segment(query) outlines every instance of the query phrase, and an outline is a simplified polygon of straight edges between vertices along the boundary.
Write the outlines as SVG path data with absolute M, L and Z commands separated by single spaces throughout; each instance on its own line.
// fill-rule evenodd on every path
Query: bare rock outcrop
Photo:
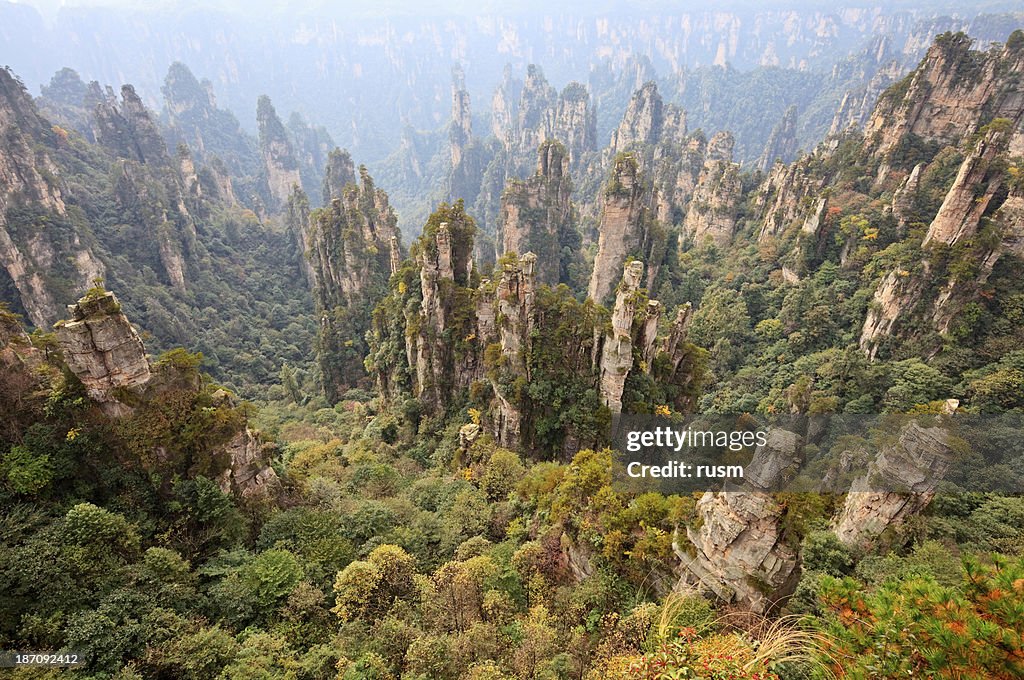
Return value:
M 888 89 L 881 98 L 865 128 L 865 136 L 872 151 L 878 155 L 888 153 L 909 133 L 928 141 L 957 145 L 974 132 L 985 119 L 1004 118 L 1019 122 L 1024 114 L 1024 100 L 1018 88 L 1006 74 L 1024 72 L 1024 42 L 1017 31 L 1004 45 L 983 52 L 971 50 L 971 39 L 963 33 L 947 33 L 938 37 L 919 66 L 901 82 Z
M 854 481 L 842 510 L 835 522 L 835 531 L 840 540 L 848 546 L 862 548 L 870 544 L 888 529 L 898 526 L 928 505 L 952 460 L 952 442 L 950 433 L 940 425 L 925 427 L 916 422 L 910 422 L 902 427 L 895 441 L 880 450 L 865 474 Z
M 269 97 L 263 95 L 257 101 L 257 121 L 259 136 L 259 144 L 269 196 L 276 206 L 285 204 L 294 186 L 302 186 L 298 161 L 292 142 Z
M 985 281 L 1003 252 L 1013 251 L 1020 228 L 1014 221 L 1014 197 L 1019 191 L 1007 192 L 1005 188 L 1005 172 L 998 161 L 1006 150 L 1012 133 L 1012 124 L 1001 119 L 989 125 L 964 158 L 953 183 L 946 195 L 923 240 L 922 246 L 952 246 L 971 239 L 977 234 L 983 218 L 1002 216 L 991 221 L 1000 234 L 1000 241 L 992 246 L 970 252 L 966 256 L 976 260 L 977 274 L 967 282 L 952 275 L 934 298 L 924 301 L 928 323 L 939 333 L 947 333 L 959 311 Z M 882 338 L 896 333 L 899 322 L 919 305 L 933 270 L 929 260 L 925 260 L 917 273 L 896 267 L 884 277 L 876 290 L 861 332 L 860 346 L 871 359 L 877 355 Z M 897 192 L 894 202 L 894 213 L 897 198 L 903 205 L 903 193 Z M 913 173 L 901 191 L 909 191 Z M 1008 202 L 1007 210 L 1001 209 Z
M 99 102 L 96 106 L 93 113 L 94 136 L 99 144 L 106 147 L 119 157 L 150 165 L 170 166 L 170 158 L 162 136 L 152 117 L 131 85 L 122 86 L 120 104 L 108 89 L 107 94 L 100 95 L 99 84 L 91 83 L 94 95 Z
M 632 253 L 647 254 L 651 248 L 654 235 L 651 228 L 654 217 L 651 207 L 651 189 L 645 186 L 636 155 L 625 152 L 616 158 L 609 183 L 605 190 L 599 228 L 598 248 L 588 289 L 588 296 L 597 302 L 602 302 L 608 299 L 627 256 Z M 647 280 L 654 280 L 649 270 Z
M 305 254 L 313 287 L 315 307 L 320 316 L 319 355 L 326 393 L 331 401 L 365 375 L 362 361 L 366 351 L 365 335 L 371 324 L 367 300 L 376 300 L 386 295 L 388 279 L 398 268 L 401 258 L 397 218 L 384 191 L 377 188 L 365 167 L 359 167 L 359 185 L 350 182 L 340 187 L 335 183 L 350 180 L 347 154 L 339 151 L 328 164 L 339 166 L 327 175 L 333 178 L 324 191 L 333 198 L 324 208 L 309 212 L 304 195 L 292 197 L 288 206 L 297 213 L 293 219 L 301 221 L 303 213 L 309 216 L 300 231 L 299 243 Z
M 963 161 L 951 188 L 947 193 L 939 210 L 929 227 L 922 245 L 934 242 L 952 245 L 975 234 L 982 217 L 989 208 L 989 204 L 1003 183 L 1003 170 L 992 167 L 994 162 L 1006 150 L 1010 134 L 1009 126 L 1000 126 L 991 129 L 981 138 Z
M 614 155 L 629 150 L 638 145 L 656 143 L 660 135 L 664 121 L 664 104 L 656 84 L 650 80 L 633 94 L 618 128 L 614 131 L 611 141 L 611 150 Z
M 683 229 L 688 238 L 698 244 L 709 240 L 719 246 L 727 245 L 731 241 L 735 227 L 737 206 L 740 198 L 739 166 L 732 161 L 734 141 L 730 132 L 719 132 L 709 142 L 703 166 L 687 211 Z
M 699 520 L 696 527 L 687 527 L 687 537 L 695 550 L 693 557 L 675 547 L 682 562 L 683 580 L 711 592 L 724 601 L 737 604 L 757 613 L 765 613 L 796 585 L 798 558 L 795 552 L 786 542 L 782 522 L 784 507 L 771 494 L 797 470 L 803 459 L 801 435 L 784 429 L 770 428 L 766 444 L 758 446 L 742 483 L 717 492 L 708 491 L 697 502 L 696 510 Z
M 548 82 L 539 66 L 530 63 L 527 69 L 527 73 L 521 92 L 516 129 L 518 150 L 536 148 L 548 138 L 553 128 L 559 94 Z
M 894 269 L 884 278 L 875 292 L 863 325 L 860 338 L 860 348 L 873 360 L 879 351 L 879 341 L 892 333 L 897 322 L 901 317 L 917 300 L 924 286 L 918 277 L 912 277 L 907 270 Z
M 561 258 L 563 246 L 571 246 L 578 239 L 571 200 L 572 184 L 569 174 L 569 160 L 565 147 L 557 142 L 549 141 L 540 146 L 538 154 L 538 167 L 535 175 L 522 182 L 514 181 L 509 184 L 502 196 L 501 225 L 501 254 L 534 252 L 537 256 L 536 273 L 538 283 L 552 286 L 568 281 L 567 262 L 563 265 Z
M 276 472 L 268 463 L 273 447 L 264 442 L 258 432 L 246 427 L 241 430 L 225 445 L 223 450 L 230 462 L 217 479 L 222 492 L 235 494 L 243 498 L 253 498 L 264 497 L 274 494 L 279 489 L 280 481 Z
M 151 372 L 144 346 L 138 334 L 123 313 L 113 292 L 88 295 L 77 303 L 68 307 L 72 319 L 60 322 L 55 326 L 58 342 L 68 366 L 83 384 L 90 397 L 112 415 L 122 415 L 130 410 L 121 400 L 119 390 L 136 391 L 149 381 Z
M 687 536 L 697 553 L 692 557 L 684 552 L 678 556 L 685 566 L 684 579 L 712 592 L 723 601 L 738 604 L 760 614 L 768 611 L 791 582 L 796 571 L 797 557 L 794 551 L 782 542 L 781 520 L 784 509 L 769 493 L 734 491 L 730 492 L 706 492 L 696 504 L 699 529 L 687 528 Z
M 901 186 L 894 193 L 890 208 L 900 227 L 905 227 L 911 221 L 915 214 L 915 202 L 920 188 L 921 174 L 924 164 L 919 162 L 913 169 Z
M 772 130 L 769 137 L 764 150 L 755 167 L 765 173 L 777 160 L 787 164 L 794 160 L 797 150 L 797 109 L 795 105 L 791 105 L 785 112 L 782 118 Z
M 626 379 L 633 364 L 633 322 L 637 311 L 638 295 L 644 268 L 641 261 L 631 261 L 625 265 L 621 281 L 616 292 L 616 298 L 611 319 L 611 326 L 603 341 L 600 360 L 600 392 L 603 403 L 615 414 L 622 411 L 622 396 Z
M 71 234 L 68 253 L 55 241 L 48 230 L 40 230 L 9 221 L 8 209 L 17 203 L 34 206 L 59 218 L 66 217 L 64 189 L 59 170 L 45 148 L 55 136 L 49 123 L 40 117 L 32 100 L 22 84 L 7 69 L 0 69 L 0 129 L 5 131 L 4 143 L 0 151 L 0 264 L 13 282 L 30 321 L 37 326 L 45 327 L 57 320 L 63 311 L 56 301 L 51 276 L 58 272 L 64 273 L 82 288 L 89 287 L 93 279 L 104 276 L 105 267 L 94 253 L 86 235 Z
M 808 215 L 808 199 L 815 195 L 821 184 L 821 180 L 814 178 L 808 170 L 808 163 L 811 157 L 806 156 L 791 164 L 775 163 L 768 172 L 757 192 L 754 203 L 761 221 L 761 226 L 758 237 L 760 241 L 780 235 L 795 223 L 805 224 Z

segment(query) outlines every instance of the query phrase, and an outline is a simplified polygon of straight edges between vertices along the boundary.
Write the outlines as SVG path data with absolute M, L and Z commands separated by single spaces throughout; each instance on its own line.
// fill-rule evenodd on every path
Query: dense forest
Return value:
M 255 99 L 254 135 L 183 62 L 169 65 L 157 110 L 126 83 L 117 91 L 63 67 L 35 97 L 9 67 L 0 78 L 0 650 L 75 655 L 77 666 L 12 669 L 18 678 L 561 679 L 1017 678 L 1024 676 L 1024 94 L 1024 16 L 962 18 L 976 33 L 938 32 L 904 65 L 878 40 L 839 56 L 828 79 L 802 68 L 695 68 L 658 76 L 643 58 L 556 90 L 538 64 L 497 78 L 489 117 L 474 115 L 461 65 L 451 72 L 451 121 L 433 132 L 407 130 L 397 150 L 378 164 L 358 164 L 311 115 L 281 116 L 268 96 Z M 627 418 L 674 425 L 717 416 L 767 424 L 767 441 L 735 454 L 754 474 L 738 484 L 691 492 L 621 484 L 612 428 Z M 841 435 L 824 432 L 828 417 L 855 425 Z M 954 435 L 968 418 L 984 432 L 975 438 Z M 954 21 L 917 16 L 920 31 Z M 763 99 L 771 114 L 750 114 Z

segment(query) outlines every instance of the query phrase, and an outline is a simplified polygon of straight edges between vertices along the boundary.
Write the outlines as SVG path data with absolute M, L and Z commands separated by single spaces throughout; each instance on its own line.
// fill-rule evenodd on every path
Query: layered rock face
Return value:
M 797 109 L 794 104 L 788 108 L 779 122 L 772 130 L 763 152 L 755 167 L 762 172 L 767 172 L 777 160 L 787 164 L 794 160 L 797 150 Z
M 674 162 L 673 156 L 678 152 L 677 146 L 688 143 L 686 112 L 674 104 L 665 104 L 654 82 L 649 80 L 634 92 L 618 126 L 613 133 L 607 154 L 609 158 L 626 151 L 632 151 L 641 156 L 643 169 L 650 171 L 662 161 Z
M 696 551 L 692 557 L 674 546 L 684 566 L 683 580 L 710 591 L 724 601 L 737 604 L 757 613 L 765 613 L 790 592 L 796 581 L 798 560 L 795 551 L 785 542 L 782 522 L 784 508 L 771 494 L 803 460 L 801 434 L 773 427 L 769 432 L 766 444 L 757 448 L 741 485 L 731 486 L 720 492 L 706 492 L 697 503 L 698 528 L 687 527 L 687 537 Z
M 65 198 L 58 178 L 59 170 L 45 149 L 56 137 L 50 125 L 39 116 L 30 96 L 8 70 L 0 69 L 0 129 L 5 130 L 5 141 L 0 153 L 0 262 L 18 290 L 24 308 L 33 324 L 44 328 L 58 318 L 61 312 L 53 291 L 59 287 L 50 278 L 64 273 L 84 289 L 94 278 L 103 276 L 106 268 L 93 253 L 88 232 L 72 234 L 68 244 L 57 243 L 52 230 L 42 230 L 11 216 L 9 210 L 16 204 L 31 206 L 62 221 L 66 220 Z
M 636 155 L 626 153 L 617 157 L 613 166 L 610 180 L 605 190 L 599 228 L 598 248 L 588 289 L 588 296 L 599 303 L 607 300 L 612 292 L 612 287 L 619 277 L 622 265 L 629 254 L 643 255 L 648 252 L 653 243 L 652 190 L 645 186 Z
M 557 142 L 547 142 L 539 148 L 537 173 L 523 182 L 512 181 L 503 192 L 501 204 L 501 253 L 537 253 L 536 271 L 538 283 L 554 286 L 569 281 L 568 262 L 562 262 L 562 249 L 568 247 L 570 257 L 576 257 L 573 246 L 578 249 L 579 238 L 575 223 L 573 206 L 571 202 L 572 182 L 569 176 L 569 160 L 565 147 Z
M 263 441 L 258 432 L 246 427 L 241 430 L 223 447 L 229 463 L 217 479 L 222 493 L 233 493 L 244 498 L 256 498 L 270 495 L 277 492 L 280 482 L 276 472 L 268 463 L 272 453 L 272 447 Z
M 577 82 L 571 82 L 560 93 L 553 126 L 548 138 L 560 140 L 566 147 L 572 164 L 577 165 L 586 154 L 596 149 L 596 116 L 587 87 Z
M 596 116 L 587 88 L 579 82 L 570 82 L 559 94 L 547 81 L 540 67 L 532 64 L 528 66 L 525 82 L 521 82 L 513 77 L 510 69 L 506 69 L 502 84 L 496 91 L 492 100 L 492 113 L 491 132 L 513 159 L 531 153 L 548 140 L 557 140 L 565 146 L 571 165 L 575 169 L 584 155 L 596 149 Z
M 337 186 L 340 182 L 352 180 L 351 160 L 346 152 L 336 151 L 330 158 L 324 192 L 331 200 L 326 207 L 310 213 L 301 240 L 312 278 L 316 308 L 321 316 L 319 355 L 328 397 L 334 400 L 345 386 L 354 385 L 363 376 L 362 361 L 366 348 L 364 336 L 369 327 L 370 309 L 366 301 L 379 299 L 386 294 L 388 277 L 397 269 L 399 259 L 397 218 L 384 191 L 376 188 L 366 169 L 360 166 L 360 183 Z M 302 219 L 303 197 L 296 196 L 291 201 L 298 213 L 295 219 Z
M 909 134 L 924 140 L 956 145 L 964 140 L 982 124 L 996 118 L 1005 118 L 1018 122 L 1024 114 L 1024 99 L 1019 88 L 1005 75 L 1024 71 L 1024 41 L 1011 38 L 1006 44 L 984 52 L 971 51 L 971 38 L 963 34 L 946 33 L 937 39 L 918 68 L 882 96 L 865 128 L 865 136 L 872 151 L 879 155 L 887 153 Z
M 937 243 L 953 245 L 962 240 L 972 237 L 976 232 L 982 217 L 988 210 L 991 201 L 1004 182 L 1003 168 L 993 168 L 993 162 L 1007 149 L 1011 130 L 1001 127 L 991 130 L 981 138 L 959 168 L 957 175 L 938 212 L 930 225 L 922 245 Z
M 531 331 L 534 324 L 534 297 L 536 293 L 536 276 L 537 256 L 528 252 L 516 261 L 504 261 L 495 293 L 491 298 L 486 283 L 482 283 L 478 306 L 478 326 L 481 338 L 485 340 L 493 339 L 496 330 L 501 354 L 508 370 L 529 380 L 530 376 L 530 367 L 526 361 L 526 353 L 529 348 Z M 495 395 L 493 431 L 497 439 L 506 446 L 519 447 L 522 422 L 522 415 L 513 395 L 508 393 L 492 375 L 490 382 Z
M 881 94 L 901 76 L 903 72 L 898 62 L 894 61 L 879 68 L 866 84 L 844 94 L 834 115 L 829 131 L 829 136 L 836 136 L 851 128 L 862 128 L 866 125 Z
M 539 66 L 532 64 L 528 66 L 520 100 L 515 137 L 518 149 L 535 149 L 549 137 L 549 133 L 553 128 L 558 99 L 558 93 L 548 82 Z
M 514 140 L 514 132 L 518 119 L 518 107 L 524 83 L 513 76 L 511 66 L 507 64 L 504 70 L 502 83 L 495 92 L 492 98 L 491 111 L 491 131 L 494 137 L 501 142 L 506 151 L 511 150 Z
M 906 227 L 915 213 L 915 201 L 920 187 L 921 177 L 921 172 L 924 167 L 924 163 L 918 163 L 913 169 L 901 186 L 894 193 L 890 208 L 893 214 L 901 228 Z
M 294 186 L 302 186 L 297 157 L 291 141 L 269 98 L 264 95 L 259 98 L 257 106 L 257 118 L 260 151 L 262 156 L 266 181 L 269 195 L 275 206 L 284 205 Z
M 337 148 L 329 153 L 327 163 L 325 168 L 322 189 L 322 199 L 325 206 L 330 204 L 335 199 L 342 198 L 345 187 L 356 184 L 357 180 L 354 163 L 348 151 Z
M 741 190 L 738 164 L 731 162 L 734 143 L 732 135 L 727 132 L 719 132 L 709 142 L 703 166 L 687 211 L 683 227 L 684 233 L 695 243 L 700 244 L 709 240 L 719 246 L 724 246 L 731 241 L 735 227 L 736 212 Z
M 847 496 L 843 509 L 835 521 L 835 533 L 844 544 L 858 548 L 866 548 L 886 530 L 900 525 L 927 506 L 935 494 L 938 485 L 952 461 L 953 449 L 949 433 L 940 426 L 924 427 L 915 422 L 910 422 L 901 429 L 895 442 L 881 450 L 870 464 L 866 473 L 854 481 Z M 878 489 L 880 484 L 891 490 Z
M 893 333 L 897 322 L 906 311 L 915 304 L 924 286 L 918 277 L 911 278 L 907 270 L 893 270 L 886 275 L 875 292 L 861 331 L 860 346 L 870 359 L 874 359 L 880 349 L 879 340 Z
M 765 613 L 785 594 L 786 586 L 795 573 L 797 562 L 796 553 L 782 543 L 780 523 L 783 513 L 783 507 L 766 492 L 706 492 L 697 503 L 696 512 L 701 520 L 700 529 L 687 528 L 687 537 L 696 550 L 694 559 L 683 553 L 678 556 L 686 565 L 687 581 L 694 582 L 726 602 L 735 603 L 758 613 Z
M 316 195 L 317 190 L 321 188 L 321 179 L 324 175 L 332 152 L 336 149 L 335 143 L 325 127 L 308 123 L 304 117 L 294 111 L 288 118 L 287 128 L 295 153 L 304 189 L 308 195 Z
M 754 202 L 761 224 L 758 236 L 759 240 L 765 240 L 780 235 L 794 223 L 804 224 L 809 217 L 808 204 L 814 204 L 813 197 L 821 187 L 821 180 L 813 177 L 808 171 L 807 166 L 812 157 L 807 156 L 789 165 L 777 162 L 772 166 L 758 190 Z
M 72 319 L 56 324 L 57 338 L 67 364 L 83 384 L 90 397 L 112 415 L 121 415 L 129 409 L 122 401 L 118 390 L 137 391 L 151 379 L 150 365 L 141 339 L 122 311 L 114 293 L 107 292 L 84 298 L 68 308 Z
M 466 147 L 472 138 L 472 126 L 469 93 L 463 89 L 457 89 L 453 87 L 452 98 L 452 113 L 453 119 L 449 131 L 451 155 L 451 163 L 453 167 L 461 164 Z
M 452 95 L 452 118 L 448 131 L 450 158 L 450 169 L 446 184 L 447 199 L 453 201 L 461 199 L 473 203 L 485 188 L 483 181 L 483 176 L 487 163 L 486 150 L 473 136 L 470 94 L 465 89 L 464 77 L 459 69 L 453 74 Z

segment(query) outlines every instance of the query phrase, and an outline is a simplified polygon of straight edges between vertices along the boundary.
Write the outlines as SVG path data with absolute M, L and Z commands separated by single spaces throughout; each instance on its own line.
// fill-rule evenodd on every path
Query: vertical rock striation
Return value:
M 524 181 L 511 181 L 503 193 L 501 204 L 501 253 L 536 253 L 537 282 L 553 286 L 570 280 L 569 268 L 578 254 L 579 238 L 575 223 L 573 206 L 570 199 L 573 187 L 569 174 L 569 159 L 565 148 L 561 143 L 551 141 L 543 143 L 538 152 L 538 164 L 536 174 Z M 563 258 L 563 249 L 568 251 Z
M 797 150 L 797 109 L 795 105 L 790 105 L 777 125 L 772 129 L 764 150 L 755 167 L 762 172 L 767 172 L 777 160 L 787 164 L 794 160 Z
M 257 120 L 260 150 L 263 161 L 268 197 L 275 208 L 285 204 L 294 186 L 303 186 L 297 158 L 293 145 L 285 128 L 278 116 L 269 97 L 262 95 L 257 102 Z
M 683 227 L 684 234 L 697 245 L 709 240 L 719 247 L 726 245 L 731 241 L 735 227 L 737 206 L 739 202 L 741 189 L 738 164 L 733 163 L 732 158 L 734 142 L 732 135 L 727 132 L 719 132 L 709 142 L 702 169 L 687 211 Z
M 622 153 L 616 158 L 611 173 L 611 178 L 605 189 L 599 227 L 598 248 L 588 289 L 588 296 L 596 302 L 603 302 L 609 298 L 622 266 L 628 255 L 643 256 L 651 251 L 658 236 L 655 232 L 652 206 L 652 190 L 645 185 L 636 156 L 630 153 Z M 657 270 L 653 274 L 649 273 L 648 280 L 652 282 Z

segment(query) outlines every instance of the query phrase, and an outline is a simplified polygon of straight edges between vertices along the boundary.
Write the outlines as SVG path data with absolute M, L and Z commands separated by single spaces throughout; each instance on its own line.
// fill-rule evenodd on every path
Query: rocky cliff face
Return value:
M 539 66 L 532 64 L 528 66 L 520 99 L 516 129 L 517 149 L 535 149 L 548 138 L 549 131 L 553 129 L 558 100 L 558 93 L 548 82 Z
M 553 286 L 570 280 L 570 267 L 578 256 L 579 237 L 575 223 L 573 206 L 571 202 L 572 182 L 569 176 L 569 160 L 565 147 L 557 142 L 547 142 L 539 148 L 537 174 L 523 182 L 513 181 L 506 188 L 502 196 L 501 223 L 501 253 L 536 253 L 536 275 L 538 283 Z M 563 258 L 563 248 L 569 249 L 568 255 Z
M 761 225 L 758 235 L 759 241 L 780 235 L 793 224 L 803 225 L 811 215 L 809 208 L 817 203 L 816 196 L 822 185 L 822 178 L 813 176 L 809 171 L 809 165 L 812 160 L 812 156 L 807 156 L 789 165 L 775 162 L 757 191 L 754 202 Z
M 176 62 L 170 66 L 161 89 L 168 123 L 168 140 L 171 145 L 186 144 L 199 162 L 211 166 L 222 165 L 224 178 L 255 178 L 260 172 L 261 160 L 257 140 L 243 130 L 237 118 L 229 111 L 218 108 L 212 85 L 209 81 L 199 81 L 185 65 Z M 226 200 L 233 197 L 233 189 L 222 186 L 221 197 Z M 244 199 L 248 202 L 250 196 L 244 195 Z
M 452 96 L 452 122 L 449 129 L 449 137 L 451 152 L 451 163 L 453 167 L 459 166 L 462 162 L 466 147 L 472 138 L 472 125 L 469 93 L 465 90 L 453 87 Z
M 940 333 L 948 332 L 959 311 L 976 295 L 997 261 L 1006 252 L 1016 253 L 1017 234 L 1021 231 L 1014 217 L 1015 193 L 1005 189 L 1009 177 L 1004 159 L 1011 140 L 1018 128 L 1008 119 L 998 119 L 983 129 L 978 138 L 968 150 L 953 182 L 921 242 L 926 253 L 935 253 L 937 247 L 957 247 L 959 243 L 966 248 L 958 257 L 975 272 L 967 278 L 957 272 L 937 271 L 931 257 L 926 257 L 917 271 L 897 267 L 886 275 L 879 285 L 865 319 L 860 338 L 861 347 L 872 359 L 877 355 L 883 338 L 898 333 L 900 324 L 915 313 L 923 312 L 930 326 Z M 913 190 L 921 171 L 917 167 L 893 198 L 894 215 L 905 209 L 907 196 Z M 983 239 L 976 238 L 983 224 L 988 224 L 992 237 Z M 930 282 L 937 277 L 946 277 L 946 283 L 935 292 Z
M 774 428 L 769 431 L 766 444 L 757 448 L 741 486 L 728 486 L 721 492 L 706 492 L 697 503 L 698 528 L 687 528 L 687 537 L 695 552 L 693 556 L 681 551 L 678 543 L 674 546 L 683 562 L 683 580 L 710 591 L 724 601 L 738 604 L 754 612 L 764 613 L 795 587 L 798 561 L 795 551 L 786 543 L 782 521 L 785 509 L 771 494 L 802 461 L 803 436 L 790 431 Z
M 362 360 L 366 352 L 365 335 L 370 326 L 368 302 L 385 296 L 388 278 L 397 269 L 399 257 L 397 219 L 384 191 L 377 189 L 365 168 L 360 166 L 360 183 L 338 187 L 334 181 L 349 181 L 351 159 L 341 151 L 333 153 L 324 194 L 331 197 L 329 205 L 310 214 L 301 239 L 312 275 L 315 303 L 321 318 L 318 350 L 328 399 L 335 400 L 345 387 L 355 385 L 364 375 Z M 301 198 L 292 201 L 301 207 Z
M 553 126 L 547 138 L 558 140 L 566 146 L 571 164 L 576 167 L 585 156 L 596 149 L 596 116 L 587 88 L 579 82 L 572 82 L 567 85 L 559 95 Z
M 269 98 L 261 95 L 257 105 L 257 119 L 260 151 L 262 155 L 266 182 L 270 198 L 275 206 L 284 205 L 294 186 L 302 186 L 297 157 L 292 143 Z
M 559 94 L 548 82 L 539 66 L 529 65 L 525 81 L 514 78 L 510 68 L 506 68 L 502 84 L 493 95 L 491 109 L 491 132 L 511 158 L 516 159 L 533 154 L 538 147 L 548 140 L 557 140 L 565 146 L 571 166 L 575 169 L 586 154 L 596 149 L 596 116 L 587 87 L 577 82 L 571 82 Z
M 100 404 L 108 414 L 116 416 L 130 412 L 128 394 L 138 394 L 151 377 L 150 365 L 141 339 L 121 310 L 120 305 L 112 292 L 91 294 L 68 308 L 72 318 L 56 325 L 57 338 L 67 365 L 83 384 L 91 399 Z
M 350 154 L 345 150 L 336 148 L 329 154 L 324 173 L 324 178 L 322 188 L 322 199 L 324 206 L 328 205 L 335 199 L 342 198 L 345 187 L 356 184 L 357 180 L 355 170 L 355 166 Z
M 77 72 L 69 68 L 63 68 L 52 77 L 49 84 L 41 87 L 41 95 L 36 102 L 40 113 L 43 117 L 68 130 L 73 130 L 92 143 L 96 142 L 93 132 L 92 119 L 92 110 L 97 102 L 93 99 L 94 95 L 83 81 Z
M 737 208 L 741 189 L 738 164 L 731 162 L 734 143 L 731 133 L 721 132 L 712 137 L 708 145 L 703 166 L 690 201 L 683 227 L 685 235 L 697 245 L 709 240 L 719 246 L 724 246 L 731 241 L 735 228 Z
M 1001 125 L 990 130 L 979 140 L 961 165 L 954 182 L 932 222 L 922 244 L 940 243 L 950 246 L 974 236 L 995 195 L 1002 187 L 1005 180 L 1003 168 L 994 167 L 994 163 L 1007 148 L 1012 130 L 1011 125 Z
M 288 118 L 287 129 L 293 145 L 304 189 L 308 195 L 315 196 L 320 188 L 331 154 L 336 148 L 335 143 L 324 126 L 310 124 L 305 118 L 295 111 Z
M 844 94 L 834 115 L 828 132 L 828 136 L 837 136 L 852 127 L 859 129 L 863 128 L 869 120 L 880 95 L 898 79 L 904 72 L 899 63 L 894 61 L 884 66 L 879 68 L 866 84 Z
M 763 152 L 755 167 L 762 172 L 767 172 L 777 160 L 787 164 L 794 160 L 797 150 L 797 109 L 795 105 L 788 108 L 782 118 L 772 130 Z
M 633 94 L 618 128 L 614 131 L 611 142 L 611 151 L 616 154 L 628 150 L 635 145 L 656 143 L 659 139 L 664 121 L 664 105 L 655 83 L 652 81 L 645 84 Z
M 738 604 L 754 612 L 765 613 L 783 596 L 794 575 L 798 561 L 794 551 L 781 542 L 782 534 L 780 523 L 783 507 L 769 493 L 733 491 L 734 492 L 705 493 L 698 502 L 696 510 L 701 521 L 699 529 L 687 529 L 687 537 L 696 550 L 695 558 L 683 552 L 679 556 L 686 566 L 686 580 L 712 592 L 723 601 Z
M 518 119 L 518 109 L 523 87 L 523 82 L 513 76 L 511 65 L 506 65 L 503 74 L 502 83 L 496 90 L 492 98 L 491 111 L 491 131 L 494 137 L 499 140 L 506 151 L 511 151 L 515 138 L 514 132 Z
M 938 485 L 952 461 L 953 449 L 948 432 L 940 426 L 924 427 L 914 421 L 902 428 L 894 442 L 881 450 L 870 464 L 865 474 L 854 481 L 841 512 L 835 521 L 835 533 L 844 544 L 861 549 L 868 547 L 886 531 L 897 527 L 926 507 L 934 496 Z
M 1024 40 L 1015 38 L 1017 32 L 1007 43 L 984 52 L 972 51 L 970 38 L 963 34 L 944 34 L 937 39 L 918 68 L 882 96 L 865 128 L 865 136 L 873 153 L 880 155 L 888 153 L 909 135 L 926 141 L 958 145 L 982 125 L 996 118 L 1005 118 L 1018 122 L 1024 114 L 1024 99 L 1019 88 L 1006 74 L 1024 71 Z
M 60 312 L 55 293 L 68 294 L 68 285 L 86 287 L 96 278 L 104 275 L 105 267 L 93 253 L 89 231 L 67 230 L 68 222 L 64 192 L 59 179 L 59 171 L 46 148 L 59 142 L 59 135 L 39 115 L 28 93 L 9 71 L 0 68 L 0 129 L 4 132 L 5 142 L 0 152 L 0 263 L 18 291 L 23 307 L 34 325 L 45 327 L 59 318 Z M 34 211 L 52 215 L 58 223 L 53 229 L 38 229 Z M 15 212 L 15 206 L 29 207 L 28 211 Z
M 640 287 L 643 274 L 643 262 L 633 261 L 626 264 L 621 281 L 616 291 L 615 303 L 612 312 L 610 329 L 606 333 L 602 344 L 599 363 L 600 379 L 599 387 L 602 401 L 614 415 L 620 413 L 622 409 L 622 399 L 626 378 L 633 365 L 633 325 L 640 299 L 637 294 Z M 654 317 L 656 323 L 657 313 Z
M 655 228 L 652 207 L 652 189 L 646 185 L 636 155 L 626 152 L 617 157 L 613 165 L 609 182 L 605 189 L 599 227 L 598 248 L 588 289 L 588 296 L 595 301 L 602 302 L 608 299 L 612 292 L 612 286 L 618 280 L 623 263 L 628 255 L 643 256 L 655 248 L 658 235 Z M 656 270 L 648 273 L 648 281 L 653 281 L 656 276 Z M 660 258 L 647 258 L 660 264 Z
M 161 134 L 151 116 L 131 85 L 122 86 L 120 103 L 109 94 L 100 94 L 98 83 L 91 84 L 95 100 L 99 100 L 93 111 L 93 129 L 95 138 L 99 144 L 107 148 L 118 157 L 146 164 L 161 166 L 170 166 L 170 158 Z

